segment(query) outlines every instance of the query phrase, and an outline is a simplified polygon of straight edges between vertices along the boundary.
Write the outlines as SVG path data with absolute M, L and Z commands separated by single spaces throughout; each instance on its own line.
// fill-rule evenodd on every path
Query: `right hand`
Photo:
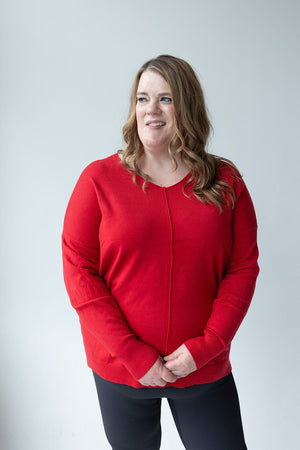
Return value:
M 160 356 L 154 364 L 143 377 L 138 380 L 143 386 L 155 386 L 164 387 L 167 383 L 171 383 L 176 381 L 177 377 L 170 372 L 165 366 L 162 358 Z

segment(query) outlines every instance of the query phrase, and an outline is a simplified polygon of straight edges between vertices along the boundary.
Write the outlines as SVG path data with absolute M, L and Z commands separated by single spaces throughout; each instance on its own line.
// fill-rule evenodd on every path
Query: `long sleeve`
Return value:
M 203 333 L 203 335 L 187 340 L 185 344 L 194 358 L 198 369 L 202 367 L 214 358 L 229 348 L 230 344 L 242 321 L 249 307 L 254 291 L 256 280 L 259 270 L 257 262 L 258 257 L 257 240 L 257 227 L 255 214 L 252 202 L 247 189 L 243 183 L 243 188 L 238 198 L 233 212 L 232 225 L 232 250 L 222 278 L 219 284 L 217 295 L 213 302 L 212 310 Z
M 79 316 L 81 324 L 101 343 L 113 357 L 117 357 L 135 379 L 141 378 L 155 362 L 159 355 L 158 351 L 139 340 L 130 328 L 118 304 L 112 295 L 99 271 L 101 249 L 99 243 L 99 228 L 101 221 L 101 200 L 97 191 L 92 169 L 89 165 L 81 175 L 70 198 L 65 217 L 62 238 L 63 262 L 65 284 L 72 304 Z
M 120 161 L 119 156 L 115 154 L 107 158 L 91 163 L 82 173 L 73 191 L 66 211 L 62 236 L 64 279 L 71 302 L 79 317 L 88 366 L 105 380 L 141 387 L 138 381 L 152 366 L 159 356 L 168 355 L 185 342 L 195 360 L 198 369 L 187 377 L 177 380 L 173 385 L 179 387 L 210 382 L 226 375 L 231 369 L 229 358 L 230 343 L 248 309 L 253 293 L 258 272 L 256 236 L 257 226 L 253 205 L 245 184 L 230 169 L 224 168 L 221 175 L 233 188 L 236 195 L 235 207 L 220 213 L 217 206 L 203 204 L 192 193 L 192 185 L 185 186 L 189 175 L 173 186 L 163 188 L 149 182 L 145 192 L 132 181 L 132 176 Z

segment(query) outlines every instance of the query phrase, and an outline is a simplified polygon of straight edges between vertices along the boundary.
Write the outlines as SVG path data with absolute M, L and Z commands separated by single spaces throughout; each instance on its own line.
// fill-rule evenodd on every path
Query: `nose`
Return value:
M 149 102 L 147 106 L 147 111 L 146 111 L 148 115 L 155 114 L 159 113 L 160 112 L 160 108 L 159 101 L 154 99 L 150 101 Z

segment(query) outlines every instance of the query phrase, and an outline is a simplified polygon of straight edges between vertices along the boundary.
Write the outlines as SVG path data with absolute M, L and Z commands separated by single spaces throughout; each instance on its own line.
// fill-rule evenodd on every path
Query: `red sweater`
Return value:
M 253 294 L 258 273 L 256 236 L 257 226 L 253 204 L 243 181 L 232 176 L 232 172 L 225 168 L 222 172 L 224 178 L 235 189 L 236 201 L 234 209 L 226 208 L 222 214 L 216 206 L 204 204 L 194 197 L 190 185 L 183 190 L 189 175 L 175 185 L 164 188 L 148 182 L 145 192 L 133 183 L 131 173 L 127 171 L 116 154 L 105 159 L 91 163 L 80 176 L 67 207 L 62 238 L 65 283 L 72 304 L 79 315 L 88 364 L 98 374 L 109 381 L 141 387 L 138 381 L 151 367 L 159 356 L 169 354 L 184 343 L 192 354 L 198 369 L 186 377 L 177 380 L 172 386 L 181 387 L 215 381 L 232 371 L 229 359 L 230 343 L 247 311 Z M 137 181 L 142 185 L 143 179 L 137 176 Z

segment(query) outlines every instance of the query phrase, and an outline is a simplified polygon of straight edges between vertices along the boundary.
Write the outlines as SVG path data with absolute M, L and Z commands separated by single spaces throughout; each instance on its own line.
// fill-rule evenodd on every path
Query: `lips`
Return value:
M 162 121 L 157 121 L 158 120 L 154 121 L 150 121 L 146 123 L 146 127 L 147 126 L 155 128 L 161 127 L 165 125 L 166 125 L 166 123 Z

